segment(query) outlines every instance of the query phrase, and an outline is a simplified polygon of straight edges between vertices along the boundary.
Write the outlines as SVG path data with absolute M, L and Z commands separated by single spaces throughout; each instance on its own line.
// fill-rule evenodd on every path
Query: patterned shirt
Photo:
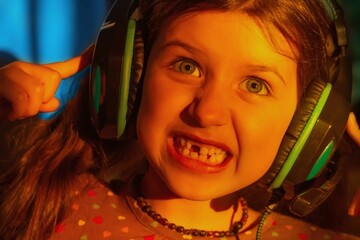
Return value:
M 82 186 L 80 185 L 78 190 L 74 190 L 77 197 L 72 206 L 72 211 L 64 221 L 57 225 L 55 231 L 49 239 L 56 240 L 62 239 L 67 240 L 173 240 L 182 240 L 186 239 L 201 240 L 215 239 L 208 237 L 196 237 L 180 233 L 163 226 L 159 223 L 150 217 L 139 208 L 134 198 L 126 190 L 116 194 L 103 184 L 89 176 L 81 180 L 86 184 L 91 183 L 89 188 L 85 191 L 81 191 Z M 262 233 L 261 239 L 268 240 L 327 240 L 360 239 L 360 237 L 358 237 L 323 229 L 311 224 L 277 213 L 273 213 L 265 223 Z M 238 238 L 234 237 L 225 237 L 219 239 L 223 240 L 239 239 L 244 240 L 256 239 L 256 226 L 239 234 Z

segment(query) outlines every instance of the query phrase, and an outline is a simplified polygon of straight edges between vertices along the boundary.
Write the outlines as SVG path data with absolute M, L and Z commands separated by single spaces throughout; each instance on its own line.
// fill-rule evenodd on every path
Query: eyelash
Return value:
M 186 59 L 178 59 L 176 60 L 171 64 L 174 69 L 179 72 L 182 73 L 193 76 L 198 78 L 201 77 L 201 71 L 197 63 L 192 60 L 188 59 L 184 58 Z M 183 67 L 189 67 L 187 66 L 191 65 L 192 69 L 180 69 Z M 183 70 L 185 71 L 182 71 Z M 187 71 L 189 72 L 186 72 Z
M 251 94 L 255 94 L 261 96 L 267 96 L 271 95 L 271 89 L 268 83 L 264 80 L 260 78 L 254 76 L 250 76 L 240 83 L 239 84 L 239 88 Z M 186 58 L 179 58 L 172 62 L 171 66 L 178 72 L 181 73 L 192 76 L 193 77 L 200 78 L 202 74 L 201 75 L 201 70 L 197 63 L 194 61 L 190 59 Z M 261 89 L 257 92 L 249 90 L 250 84 L 251 84 L 251 80 L 255 81 L 254 83 L 262 84 L 261 85 Z M 182 71 L 181 68 L 186 66 L 186 64 L 188 64 L 192 65 L 194 69 L 187 72 L 189 70 Z M 182 67 L 181 65 L 185 63 L 187 63 Z M 258 92 L 263 92 L 261 91 L 265 91 L 265 93 L 260 93 Z
M 240 89 L 244 90 L 249 93 L 258 95 L 263 96 L 267 96 L 271 95 L 271 90 L 269 86 L 266 81 L 256 77 L 250 77 L 240 83 L 239 86 Z M 257 92 L 256 88 L 255 91 L 250 90 L 250 88 L 252 84 L 261 84 L 260 88 Z M 264 91 L 265 91 L 265 93 L 261 93 Z

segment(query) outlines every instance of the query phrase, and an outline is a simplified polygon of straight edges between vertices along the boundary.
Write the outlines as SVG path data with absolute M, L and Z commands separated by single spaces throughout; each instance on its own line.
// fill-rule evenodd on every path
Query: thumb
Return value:
M 352 201 L 348 210 L 348 214 L 351 216 L 359 216 L 360 214 L 360 187 L 355 194 L 355 195 Z
M 93 44 L 85 50 L 81 55 L 70 59 L 63 62 L 57 62 L 43 65 L 50 68 L 54 70 L 60 74 L 62 79 L 67 78 L 79 72 L 91 64 L 92 60 L 92 57 L 94 49 L 94 45 Z
M 349 115 L 348 121 L 346 127 L 346 129 L 348 133 L 355 143 L 359 146 L 360 146 L 360 131 L 359 126 L 356 119 L 355 115 L 352 111 Z

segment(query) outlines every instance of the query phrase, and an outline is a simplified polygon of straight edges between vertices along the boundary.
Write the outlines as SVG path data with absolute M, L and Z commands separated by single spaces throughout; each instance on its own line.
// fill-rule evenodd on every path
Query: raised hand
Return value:
M 65 61 L 41 65 L 28 63 L 17 61 L 0 68 L 0 120 L 14 120 L 29 117 L 35 115 L 40 112 L 50 112 L 56 110 L 59 106 L 59 100 L 55 98 L 56 91 L 62 79 L 72 76 L 91 64 L 93 49 L 93 45 L 87 49 L 81 55 Z

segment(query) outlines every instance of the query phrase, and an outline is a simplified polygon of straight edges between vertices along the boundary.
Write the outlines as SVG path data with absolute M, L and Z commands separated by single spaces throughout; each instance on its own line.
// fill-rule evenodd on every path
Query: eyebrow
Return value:
M 276 67 L 252 64 L 245 67 L 249 68 L 254 71 L 261 72 L 269 72 L 273 73 L 282 81 L 285 86 L 286 84 L 286 83 L 283 77 L 280 73 Z M 190 45 L 183 42 L 179 40 L 171 40 L 162 46 L 162 50 L 166 49 L 166 48 L 175 46 L 176 47 L 180 47 L 185 49 L 190 52 L 195 53 L 200 53 L 200 51 Z
M 175 46 L 176 47 L 180 47 L 187 50 L 188 51 L 194 53 L 199 53 L 200 51 L 196 48 L 195 48 L 188 44 L 179 40 L 172 40 L 168 42 L 162 46 L 162 49 L 166 49 L 166 48 Z
M 274 73 L 286 86 L 286 83 L 283 77 L 280 73 L 276 67 L 260 65 L 250 65 L 246 67 L 249 68 L 254 71 L 261 72 L 269 72 Z

